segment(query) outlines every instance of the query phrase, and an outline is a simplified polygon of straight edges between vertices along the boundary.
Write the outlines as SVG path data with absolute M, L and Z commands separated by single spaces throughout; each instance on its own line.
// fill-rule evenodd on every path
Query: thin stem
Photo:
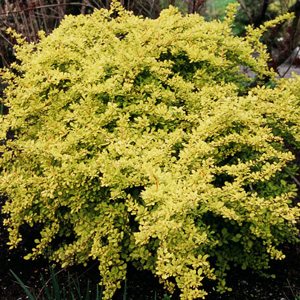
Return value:
M 253 17 L 243 1 L 241 0 L 237 0 L 243 9 L 245 11 L 251 22 L 252 24 L 253 22 Z
M 300 183 L 295 176 L 291 175 L 291 177 L 298 186 L 300 187 Z
M 94 8 L 94 6 L 90 4 L 76 3 L 59 3 L 61 4 L 57 4 L 43 5 L 31 7 L 24 9 L 20 10 L 10 11 L 2 13 L 0 13 L 0 17 L 1 15 L 14 14 L 19 13 L 35 9 L 46 8 L 56 7 L 59 6 L 76 5 L 85 5 L 83 6 Z
M 291 61 L 288 68 L 286 70 L 284 74 L 282 75 L 279 74 L 279 71 L 278 73 L 280 77 L 281 78 L 285 77 L 285 76 L 288 72 L 292 66 L 293 64 L 293 58 L 297 58 L 300 50 L 300 47 L 298 47 L 298 49 L 294 57 L 292 57 Z

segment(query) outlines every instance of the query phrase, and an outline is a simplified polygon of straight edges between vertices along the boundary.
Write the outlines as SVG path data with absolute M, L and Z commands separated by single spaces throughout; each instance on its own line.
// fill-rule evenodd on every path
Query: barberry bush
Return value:
M 16 61 L 9 69 L 2 69 L 2 78 L 6 83 L 5 96 L 2 100 L 9 109 L 9 114 L 1 117 L 1 164 L 0 191 L 9 198 L 2 211 L 9 215 L 5 222 L 10 234 L 9 247 L 15 248 L 22 239 L 20 229 L 23 224 L 41 228 L 39 238 L 35 240 L 36 245 L 25 258 L 32 259 L 42 255 L 65 266 L 77 263 L 84 264 L 90 259 L 99 260 L 99 271 L 106 289 L 105 299 L 110 299 L 125 278 L 128 262 L 138 269 L 149 270 L 162 281 L 171 292 L 178 286 L 182 299 L 204 298 L 207 293 L 203 284 L 207 280 L 216 280 L 217 289 L 221 292 L 227 291 L 226 276 L 233 266 L 248 268 L 263 274 L 268 269 L 270 260 L 285 258 L 281 246 L 288 242 L 297 242 L 299 209 L 295 202 L 297 187 L 292 180 L 298 170 L 293 152 L 300 144 L 300 78 L 276 80 L 274 71 L 268 69 L 266 48 L 260 41 L 260 37 L 267 29 L 291 16 L 280 17 L 255 29 L 249 27 L 246 37 L 233 37 L 232 30 L 235 7 L 229 6 L 226 20 L 206 22 L 199 14 L 183 16 L 173 7 L 163 11 L 157 20 L 144 19 L 126 11 L 114 0 L 111 10 L 100 9 L 89 16 L 67 16 L 55 31 L 47 36 L 41 32 L 39 43 L 27 43 L 18 35 L 19 44 L 16 48 Z M 240 72 L 242 65 L 256 73 L 256 85 L 245 75 Z M 14 137 L 7 139 L 8 133 Z

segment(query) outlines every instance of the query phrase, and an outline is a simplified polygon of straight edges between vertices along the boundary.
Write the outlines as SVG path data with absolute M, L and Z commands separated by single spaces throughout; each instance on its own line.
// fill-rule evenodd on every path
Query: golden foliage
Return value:
M 223 23 L 218 21 L 207 22 L 198 15 L 183 16 L 173 7 L 163 11 L 157 20 L 143 19 L 126 11 L 115 1 L 111 10 L 99 10 L 90 16 L 66 17 L 61 26 L 48 36 L 40 32 L 40 41 L 36 44 L 23 43 L 17 47 L 18 63 L 14 63 L 11 70 L 3 70 L 2 78 L 7 82 L 5 103 L 9 108 L 9 114 L 1 117 L 1 139 L 5 139 L 9 129 L 15 133 L 15 139 L 7 140 L 0 148 L 2 170 L 0 180 L 0 192 L 10 197 L 3 210 L 10 215 L 6 222 L 10 232 L 10 247 L 16 247 L 21 239 L 19 229 L 22 224 L 42 224 L 41 236 L 28 259 L 43 255 L 66 266 L 75 263 L 85 263 L 90 257 L 100 262 L 99 270 L 106 288 L 105 299 L 110 299 L 121 281 L 125 279 L 127 262 L 133 262 L 136 267 L 151 270 L 172 291 L 175 282 L 182 292 L 181 299 L 204 298 L 207 293 L 201 284 L 204 278 L 217 279 L 220 293 L 226 290 L 226 274 L 232 264 L 260 271 L 268 268 L 269 259 L 281 259 L 285 256 L 277 247 L 283 243 L 296 241 L 297 231 L 295 224 L 299 218 L 299 209 L 291 204 L 296 194 L 296 188 L 289 180 L 289 176 L 294 174 L 293 154 L 286 149 L 284 142 L 299 146 L 299 79 L 274 81 L 275 74 L 267 68 L 267 54 L 259 39 L 265 28 L 251 30 L 245 38 L 234 37 L 231 30 L 234 7 L 229 10 L 228 16 Z M 241 64 L 248 67 L 262 80 L 272 79 L 267 87 L 263 81 L 255 88 L 250 88 L 251 80 L 239 72 Z M 58 246 L 52 247 L 57 237 L 62 241 Z M 255 59 L 252 52 L 260 52 Z

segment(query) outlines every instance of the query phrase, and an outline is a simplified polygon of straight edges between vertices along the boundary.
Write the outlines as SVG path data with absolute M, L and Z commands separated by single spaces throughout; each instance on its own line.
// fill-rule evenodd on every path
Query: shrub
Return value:
M 89 16 L 67 16 L 58 28 L 49 37 L 40 32 L 40 41 L 36 44 L 21 43 L 16 49 L 18 62 L 1 72 L 6 84 L 4 104 L 9 107 L 9 114 L 1 117 L 2 130 L 0 139 L 5 139 L 9 131 L 14 133 L 14 139 L 8 139 L 2 147 L 0 191 L 10 197 L 3 210 L 10 215 L 5 224 L 9 227 L 11 249 L 22 240 L 19 230 L 24 223 L 41 227 L 40 236 L 27 259 L 43 255 L 65 266 L 94 259 L 99 261 L 99 270 L 105 286 L 105 296 L 108 300 L 126 277 L 127 262 L 133 263 L 136 268 L 150 270 L 172 291 L 175 285 L 180 289 L 182 299 L 193 299 L 206 296 L 203 279 L 217 280 L 218 291 L 226 291 L 226 274 L 231 266 L 239 266 L 263 273 L 268 268 L 270 259 L 281 259 L 285 256 L 279 248 L 283 243 L 298 241 L 295 224 L 299 218 L 299 208 L 291 204 L 298 191 L 289 179 L 296 171 L 292 150 L 299 145 L 299 103 L 300 77 L 290 80 L 275 80 L 275 73 L 267 68 L 268 55 L 259 40 L 262 33 L 268 28 L 290 16 L 281 17 L 257 29 L 249 28 L 246 38 L 233 37 L 231 30 L 235 8 L 231 6 L 224 22 L 215 21 L 207 22 L 197 14 L 184 17 L 173 7 L 163 11 L 157 20 L 144 19 L 124 10 L 114 1 L 111 10 L 100 10 Z M 248 67 L 258 75 L 258 86 L 251 88 L 251 80 L 239 72 L 241 65 Z M 260 57 L 253 57 L 252 52 L 258 52 Z

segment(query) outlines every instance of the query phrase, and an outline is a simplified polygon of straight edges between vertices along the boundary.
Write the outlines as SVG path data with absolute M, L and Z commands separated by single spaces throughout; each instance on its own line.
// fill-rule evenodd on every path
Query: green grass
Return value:
M 233 3 L 238 1 L 235 0 L 208 0 L 207 2 L 207 6 L 215 9 L 215 11 L 225 11 L 226 7 L 229 3 Z
M 226 8 L 229 3 L 234 3 L 237 1 L 235 0 L 207 0 L 206 7 L 207 7 L 206 12 L 208 20 L 209 19 L 214 19 L 216 18 L 223 19 L 225 15 Z

